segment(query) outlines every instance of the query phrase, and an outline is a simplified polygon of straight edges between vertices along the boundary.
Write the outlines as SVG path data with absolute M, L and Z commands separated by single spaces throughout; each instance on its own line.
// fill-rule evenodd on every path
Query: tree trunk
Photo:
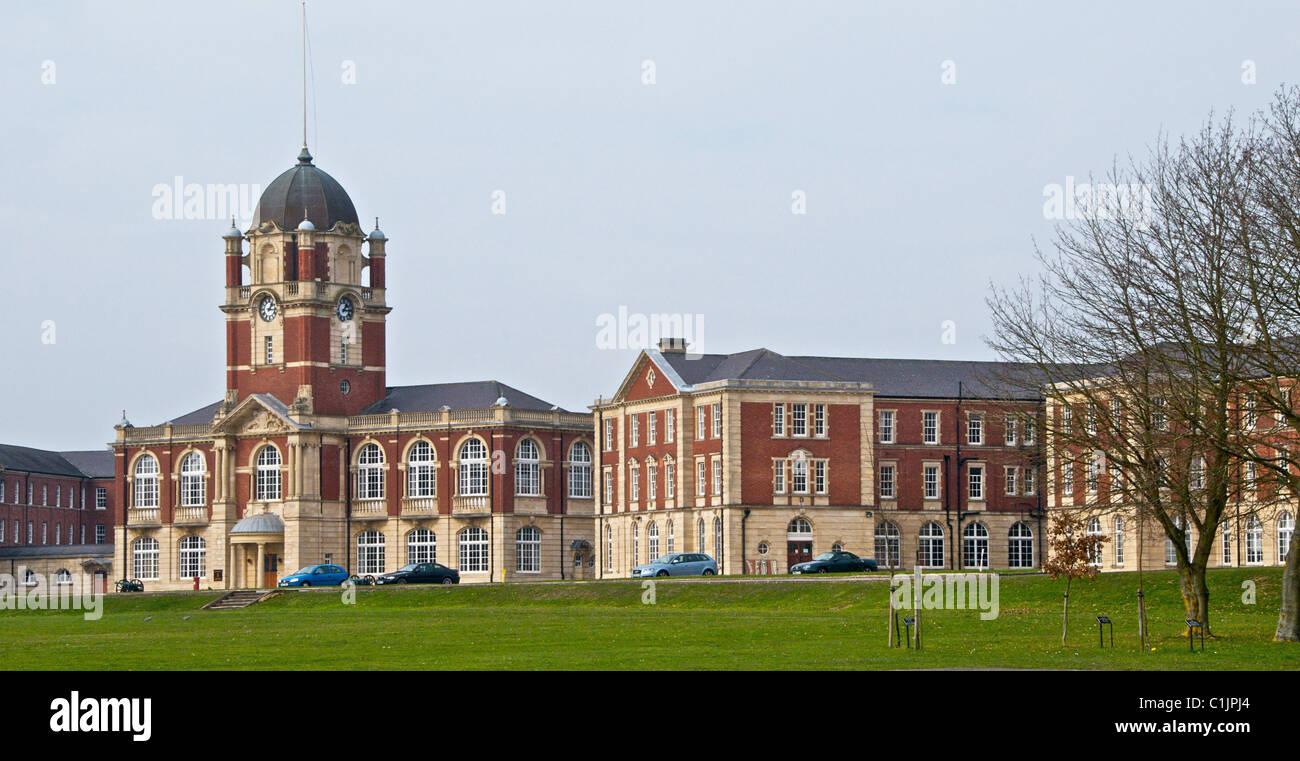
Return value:
M 1187 618 L 1196 620 L 1201 624 L 1206 635 L 1210 634 L 1209 607 L 1209 591 L 1206 582 L 1206 568 L 1189 565 L 1179 569 L 1180 590 L 1184 601 Z
M 1274 639 L 1280 642 L 1300 642 L 1300 542 L 1300 532 L 1294 532 L 1290 541 L 1287 558 L 1282 581 L 1280 613 Z
M 1068 611 L 1069 595 L 1071 579 L 1067 575 L 1067 581 L 1066 590 L 1064 595 L 1063 608 L 1063 623 L 1061 644 L 1065 647 L 1068 629 Z

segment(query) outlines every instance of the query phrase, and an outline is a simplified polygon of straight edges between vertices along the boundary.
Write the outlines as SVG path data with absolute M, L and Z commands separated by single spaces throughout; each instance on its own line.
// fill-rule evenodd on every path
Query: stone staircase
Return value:
M 275 594 L 277 592 L 262 590 L 233 590 L 202 607 L 206 610 L 226 610 L 246 608 Z

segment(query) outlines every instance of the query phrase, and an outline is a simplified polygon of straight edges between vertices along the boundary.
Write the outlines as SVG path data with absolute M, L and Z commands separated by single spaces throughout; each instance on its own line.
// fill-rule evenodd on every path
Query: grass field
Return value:
M 156 594 L 107 598 L 102 619 L 85 622 L 80 612 L 0 611 L 0 668 L 9 669 L 875 669 L 908 668 L 1203 669 L 1300 670 L 1300 647 L 1270 641 L 1276 623 L 1280 568 L 1212 570 L 1210 578 L 1215 638 L 1207 640 L 1205 652 L 1189 653 L 1176 578 L 1172 572 L 1147 573 L 1147 600 L 1154 650 L 1142 653 L 1136 643 L 1135 574 L 1109 574 L 1073 585 L 1070 643 L 1060 646 L 1060 595 L 1064 584 L 1039 576 L 1003 576 L 998 619 L 981 622 L 976 611 L 925 611 L 925 649 L 921 652 L 886 647 L 888 583 L 823 581 L 811 579 L 724 583 L 660 582 L 654 605 L 642 604 L 641 582 L 358 589 L 354 605 L 342 605 L 338 591 L 290 591 L 242 611 L 200 611 L 217 593 Z M 1098 650 L 1095 615 L 1108 614 L 1115 623 L 1115 649 Z M 1242 603 L 1242 582 L 1255 581 L 1257 604 Z

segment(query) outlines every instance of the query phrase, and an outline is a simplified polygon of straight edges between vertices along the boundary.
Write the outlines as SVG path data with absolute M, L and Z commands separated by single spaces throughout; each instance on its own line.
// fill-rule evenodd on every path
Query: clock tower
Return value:
M 225 313 L 227 348 L 225 409 L 230 409 L 251 394 L 267 394 L 307 415 L 352 416 L 385 396 L 385 328 L 388 311 L 385 290 L 385 236 L 377 228 L 366 236 L 349 197 L 340 184 L 313 164 L 313 158 L 304 144 L 296 165 L 277 177 L 261 195 L 250 230 L 242 233 L 234 227 L 225 235 L 226 277 Z

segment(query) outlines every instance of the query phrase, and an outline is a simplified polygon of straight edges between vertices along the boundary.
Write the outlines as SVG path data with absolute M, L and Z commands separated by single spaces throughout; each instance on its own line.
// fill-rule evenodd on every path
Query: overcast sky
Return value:
M 761 347 L 788 354 L 985 359 L 987 285 L 1033 271 L 1033 240 L 1048 241 L 1043 187 L 1106 170 L 1116 155 L 1142 151 L 1160 131 L 1187 133 L 1214 110 L 1254 111 L 1300 70 L 1297 3 L 1194 4 L 1190 3 L 899 3 L 868 9 L 863 2 L 417 3 L 311 1 L 308 6 L 314 95 L 308 140 L 317 164 L 346 187 L 368 229 L 376 215 L 388 237 L 388 383 L 397 385 L 494 378 L 573 410 L 615 390 L 636 352 L 597 349 L 597 319 L 619 311 L 703 315 L 705 352 L 732 352 Z M 156 423 L 218 400 L 224 388 L 222 236 L 228 219 L 155 219 L 153 188 L 173 182 L 267 184 L 295 161 L 301 133 L 299 4 L 278 0 L 234 3 L 6 2 L 0 14 L 8 33 L 0 52 L 0 224 L 6 232 L 0 442 L 63 449 L 99 447 L 111 439 L 122 408 L 137 426 Z M 794 191 L 805 193 L 807 214 L 792 213 Z M 942 342 L 945 319 L 956 323 L 956 343 Z M 491 213 L 497 190 L 505 192 L 506 214 Z

